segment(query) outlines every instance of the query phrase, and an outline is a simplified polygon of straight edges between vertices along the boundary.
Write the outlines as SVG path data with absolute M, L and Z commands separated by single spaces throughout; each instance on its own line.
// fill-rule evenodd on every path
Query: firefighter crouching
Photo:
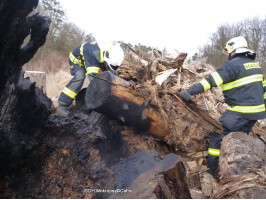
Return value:
M 209 173 L 215 176 L 217 175 L 217 170 L 222 138 L 231 132 L 241 131 L 242 132 L 249 133 L 253 126 L 257 120 L 266 118 L 265 104 L 266 102 L 266 82 L 264 79 L 262 70 L 259 64 L 255 60 L 256 55 L 254 52 L 247 48 L 247 43 L 244 37 L 240 36 L 228 41 L 223 51 L 224 54 L 229 55 L 229 61 L 228 61 L 220 67 L 208 77 L 195 84 L 188 89 L 181 92 L 180 96 L 184 101 L 189 101 L 192 96 L 199 94 L 214 87 L 222 86 L 223 93 L 225 98 L 225 102 L 230 106 L 228 108 L 219 119 L 223 127 L 223 134 L 221 135 L 215 132 L 210 134 L 210 140 L 208 152 L 208 163 Z
M 118 44 L 114 45 L 106 51 L 101 50 L 98 45 L 96 41 L 88 42 L 81 45 L 76 48 L 71 52 L 69 56 L 70 72 L 73 77 L 70 81 L 65 87 L 59 97 L 58 101 L 59 105 L 57 109 L 58 114 L 65 117 L 69 114 L 69 107 L 72 103 L 81 89 L 86 75 L 87 74 L 90 81 L 94 78 L 92 77 L 103 71 L 109 71 L 115 74 L 117 69 L 122 63 L 124 59 L 124 53 L 122 49 Z

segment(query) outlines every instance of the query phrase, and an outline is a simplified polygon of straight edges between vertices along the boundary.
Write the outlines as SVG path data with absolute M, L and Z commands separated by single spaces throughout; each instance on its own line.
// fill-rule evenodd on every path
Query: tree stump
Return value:
M 222 198 L 226 197 L 233 198 L 265 198 L 266 194 L 266 184 L 265 180 L 266 174 L 266 147 L 265 143 L 261 140 L 253 137 L 241 132 L 234 132 L 224 137 L 222 142 L 221 149 L 221 154 L 219 160 L 219 177 L 221 180 L 221 184 L 218 188 L 218 191 L 214 194 L 213 198 Z
M 231 133 L 225 137 L 223 139 L 221 147 L 221 154 L 219 160 L 219 173 L 220 179 L 233 175 L 240 174 L 246 174 L 252 172 L 252 168 L 260 168 L 266 164 L 266 146 L 264 142 L 259 139 L 253 137 L 241 132 L 234 132 L 236 133 Z
M 28 77 L 32 83 L 35 82 L 37 87 L 38 87 L 43 90 L 44 93 L 46 93 L 46 74 L 45 72 L 37 71 L 25 71 L 24 77 L 26 78 Z

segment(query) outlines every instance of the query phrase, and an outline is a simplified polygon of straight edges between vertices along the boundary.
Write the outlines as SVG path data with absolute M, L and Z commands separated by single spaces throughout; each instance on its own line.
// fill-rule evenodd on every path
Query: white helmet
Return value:
M 123 63 L 124 59 L 124 53 L 122 49 L 119 44 L 115 44 L 117 45 L 114 45 L 106 51 L 104 53 L 104 61 L 106 61 L 109 66 L 112 70 L 115 70 Z
M 238 37 L 233 38 L 229 40 L 226 44 L 225 48 L 223 50 L 223 54 L 227 55 L 231 53 L 235 50 L 237 49 L 240 51 L 235 53 L 240 53 L 248 51 L 247 47 L 247 43 L 246 39 L 242 36 L 238 36 Z

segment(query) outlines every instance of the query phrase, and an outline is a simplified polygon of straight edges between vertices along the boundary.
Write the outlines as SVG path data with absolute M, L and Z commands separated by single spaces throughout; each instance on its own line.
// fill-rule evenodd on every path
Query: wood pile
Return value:
M 125 61 L 119 69 L 119 77 L 129 82 L 119 81 L 115 77 L 111 78 L 107 78 L 104 74 L 99 76 L 99 79 L 93 81 L 91 87 L 86 91 L 90 109 L 95 109 L 101 112 L 136 128 L 136 130 L 148 130 L 149 133 L 165 142 L 177 153 L 182 156 L 188 172 L 187 176 L 191 194 L 193 198 L 205 197 L 204 198 L 213 196 L 221 186 L 206 172 L 208 137 L 209 133 L 215 130 L 221 133 L 222 128 L 218 120 L 222 113 L 227 109 L 222 92 L 221 88 L 214 88 L 200 95 L 193 97 L 191 103 L 184 103 L 179 97 L 179 92 L 189 87 L 198 81 L 216 71 L 213 67 L 209 65 L 203 60 L 188 64 L 186 60 L 186 53 L 181 53 L 176 57 L 165 57 L 156 49 L 149 53 L 133 50 L 126 55 Z M 139 108 L 150 110 L 157 113 L 159 117 L 153 119 L 149 117 L 155 124 L 163 124 L 163 128 L 159 129 L 154 132 L 148 129 L 143 128 L 140 124 L 129 123 L 122 110 L 125 105 L 129 105 L 130 102 L 138 102 Z M 104 82 L 105 86 L 109 84 L 106 99 L 114 98 L 110 102 L 104 101 L 97 101 L 100 106 L 93 107 L 91 96 L 95 97 L 94 93 L 99 91 L 100 82 Z M 256 124 L 251 133 L 253 137 L 261 138 L 257 140 L 265 143 L 265 122 L 262 120 Z M 138 115 L 134 115 L 133 120 L 138 118 L 147 119 L 147 117 L 141 113 Z M 115 102 L 119 102 L 113 109 L 120 112 L 115 112 L 111 109 L 106 108 L 110 105 L 115 105 Z M 242 166 L 248 166 L 252 159 L 248 159 Z M 242 152 L 244 154 L 238 153 L 233 160 L 246 154 Z M 222 174 L 225 166 L 221 164 L 220 169 Z M 225 176 L 219 176 L 221 180 L 226 177 L 230 177 L 230 175 Z M 126 109 L 130 116 L 133 112 Z M 120 91 L 118 96 L 114 91 Z M 253 148 L 250 155 L 255 151 Z M 168 130 L 164 128 L 168 126 Z M 136 99 L 143 99 L 140 101 Z M 248 141 L 241 141 L 245 143 Z
M 86 95 L 87 101 L 87 107 L 111 116 L 124 122 L 128 121 L 125 117 L 126 115 L 130 116 L 134 115 L 131 110 L 121 112 L 126 109 L 130 102 L 138 105 L 140 112 L 141 119 L 149 120 L 154 124 L 148 127 L 150 133 L 166 142 L 169 145 L 178 150 L 193 153 L 206 150 L 208 145 L 207 139 L 210 132 L 215 130 L 221 133 L 221 126 L 218 120 L 220 113 L 217 111 L 223 109 L 223 104 L 219 102 L 215 97 L 220 90 L 215 90 L 215 94 L 210 92 L 203 96 L 195 98 L 196 103 L 185 103 L 179 98 L 178 94 L 182 88 L 186 88 L 195 82 L 194 78 L 198 79 L 203 78 L 199 75 L 199 72 L 206 74 L 206 69 L 201 69 L 195 72 L 188 68 L 183 67 L 187 54 L 182 53 L 176 58 L 169 58 L 163 57 L 159 51 L 154 50 L 151 56 L 142 52 L 138 54 L 131 52 L 126 55 L 126 59 L 124 63 L 119 69 L 119 77 L 130 82 L 129 87 L 124 84 L 116 85 L 117 78 L 109 78 L 105 77 L 104 73 L 92 81 Z M 143 126 L 139 125 L 134 128 L 143 130 Z M 110 105 L 118 105 L 118 107 L 110 108 Z M 116 103 L 117 99 L 120 99 L 120 103 Z M 107 91 L 102 91 L 104 87 Z M 219 103 L 220 106 L 215 106 Z M 152 127 L 155 127 L 152 131 Z

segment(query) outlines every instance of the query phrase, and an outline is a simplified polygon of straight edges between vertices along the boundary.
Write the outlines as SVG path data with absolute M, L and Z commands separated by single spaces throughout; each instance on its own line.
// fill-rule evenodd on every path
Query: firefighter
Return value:
M 266 118 L 265 104 L 266 102 L 266 82 L 264 79 L 262 70 L 259 64 L 255 60 L 256 54 L 247 47 L 247 42 L 244 37 L 240 36 L 228 40 L 224 49 L 223 53 L 229 56 L 229 60 L 220 67 L 208 77 L 203 79 L 186 90 L 185 90 L 180 93 L 180 97 L 185 101 L 189 101 L 193 95 L 196 95 L 204 92 L 214 87 L 222 86 L 223 94 L 225 98 L 225 102 L 230 106 L 228 108 L 219 119 L 223 128 L 222 136 L 216 132 L 210 133 L 210 139 L 208 151 L 208 163 L 209 173 L 215 176 L 217 175 L 218 162 L 220 153 L 220 149 L 222 138 L 231 132 L 241 131 L 242 132 L 249 133 L 253 126 L 257 120 Z
M 98 45 L 96 41 L 91 41 L 93 42 L 88 42 L 81 45 L 76 48 L 71 52 L 69 56 L 70 72 L 73 77 L 70 81 L 65 87 L 59 97 L 58 101 L 59 105 L 57 111 L 60 115 L 64 117 L 68 116 L 69 112 L 69 107 L 73 101 L 76 97 L 82 86 L 86 75 L 87 74 L 90 81 L 94 78 L 92 77 L 103 71 L 109 71 L 112 73 L 116 74 L 116 71 L 122 63 L 124 59 L 124 53 L 122 49 L 118 44 L 114 45 L 106 51 L 101 50 Z

